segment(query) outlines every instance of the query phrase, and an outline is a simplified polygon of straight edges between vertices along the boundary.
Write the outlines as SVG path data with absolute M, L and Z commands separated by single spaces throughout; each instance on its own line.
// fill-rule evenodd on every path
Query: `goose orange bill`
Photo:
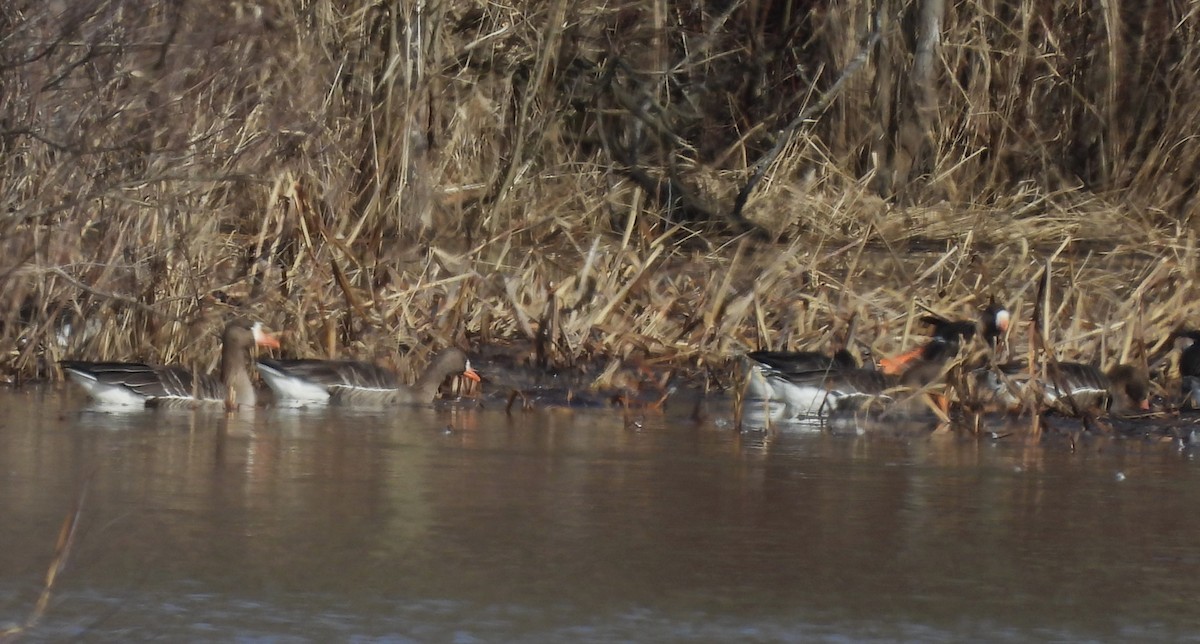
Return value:
M 919 358 L 924 351 L 924 347 L 917 347 L 905 353 L 890 357 L 885 357 L 879 361 L 880 367 L 882 371 L 885 375 L 900 375 L 910 363 Z
M 481 376 L 472 368 L 468 362 L 467 366 L 464 370 L 462 375 L 467 378 L 476 382 L 481 382 Z
M 281 348 L 279 340 L 274 336 L 263 331 L 261 323 L 255 323 L 252 328 L 253 335 L 256 345 L 274 348 Z

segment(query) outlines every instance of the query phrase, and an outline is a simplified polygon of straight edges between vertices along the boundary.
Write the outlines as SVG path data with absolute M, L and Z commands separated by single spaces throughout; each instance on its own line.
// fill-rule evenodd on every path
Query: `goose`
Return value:
M 276 348 L 280 346 L 278 339 L 264 331 L 261 323 L 240 319 L 227 323 L 222 336 L 222 350 L 219 376 L 194 374 L 182 365 L 159 366 L 142 363 L 111 362 L 61 361 L 60 365 L 67 377 L 82 387 L 98 404 L 116 406 L 138 406 L 187 405 L 222 402 L 230 409 L 240 406 L 254 407 L 256 400 L 255 390 L 247 368 L 251 348 L 256 345 Z
M 955 355 L 963 339 L 970 339 L 975 333 L 975 323 L 948 320 L 935 316 L 925 316 L 922 320 L 933 327 L 934 331 L 928 343 L 902 355 L 881 361 L 882 371 L 859 367 L 850 353 L 843 349 L 832 356 L 809 352 L 794 353 L 759 351 L 745 354 L 751 365 L 746 392 L 750 398 L 784 403 L 784 416 L 797 418 L 829 415 L 839 411 L 861 410 L 875 402 L 891 402 L 898 388 L 913 390 L 928 384 L 937 376 L 946 360 Z
M 1149 383 L 1146 375 L 1131 365 L 1119 364 L 1104 372 L 1094 365 L 1070 362 L 1058 363 L 1056 369 L 1049 369 L 1046 380 L 1031 378 L 1025 362 L 1011 362 L 991 368 L 982 368 L 975 371 L 977 385 L 980 390 L 991 394 L 1007 411 L 1014 412 L 1023 408 L 1030 395 L 1030 384 L 1036 382 L 1037 403 L 1040 407 L 1068 415 L 1101 415 L 1108 412 L 1124 413 L 1149 410 Z
M 290 406 L 338 404 L 357 406 L 401 404 L 424 404 L 432 402 L 440 385 L 450 376 L 460 374 L 473 381 L 480 381 L 480 376 L 471 366 L 465 354 L 460 349 L 448 348 L 437 353 L 426 370 L 413 385 L 403 385 L 395 372 L 365 362 L 318 360 L 284 360 L 262 359 L 257 364 L 260 373 L 270 389 L 274 392 L 277 403 Z
M 789 371 L 779 369 L 762 362 L 753 362 L 747 384 L 747 396 L 753 399 L 782 402 L 784 406 L 784 417 L 793 418 L 824 416 L 839 411 L 859 409 L 884 395 L 886 391 L 901 384 L 899 377 L 887 375 L 871 369 L 831 364 L 804 371 L 794 369 Z
M 808 375 L 825 372 L 854 370 L 858 368 L 858 363 L 849 351 L 842 349 L 830 356 L 820 352 L 806 351 L 795 352 L 759 350 L 744 355 L 747 366 L 746 395 L 751 398 L 770 400 L 774 399 L 803 398 L 809 394 L 800 394 L 790 390 L 787 375 L 797 375 L 803 380 L 812 380 Z M 810 392 L 813 396 L 818 392 Z
M 745 356 L 752 363 L 747 388 L 747 397 L 769 401 L 781 401 L 785 407 L 784 414 L 789 417 L 822 416 L 844 411 L 861 411 L 882 404 L 893 413 L 907 414 L 919 412 L 922 407 L 895 403 L 912 400 L 911 394 L 931 384 L 940 374 L 943 364 L 957 352 L 961 336 L 974 334 L 972 324 L 952 322 L 938 328 L 930 344 L 916 350 L 907 361 L 887 365 L 883 370 L 875 370 L 873 366 L 859 367 L 851 354 L 843 349 L 832 356 L 816 353 L 753 352 Z

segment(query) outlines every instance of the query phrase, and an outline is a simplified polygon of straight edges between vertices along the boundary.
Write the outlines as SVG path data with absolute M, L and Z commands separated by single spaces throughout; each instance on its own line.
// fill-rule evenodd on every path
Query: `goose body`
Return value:
M 751 365 L 746 394 L 755 399 L 784 402 L 786 414 L 793 417 L 826 415 L 838 411 L 859 410 L 876 403 L 888 404 L 891 409 L 905 413 L 917 410 L 900 405 L 891 406 L 900 399 L 896 394 L 921 389 L 937 380 L 948 360 L 957 355 L 962 344 L 976 335 L 976 323 L 931 316 L 923 316 L 922 321 L 933 329 L 930 338 L 925 344 L 901 355 L 881 361 L 881 371 L 858 368 L 849 352 L 841 351 L 833 356 L 810 353 L 755 352 L 745 355 Z M 988 306 L 980 323 L 989 339 L 1008 329 L 1008 312 L 999 306 Z
M 1048 373 L 1045 379 L 1031 377 L 1026 363 L 1012 362 L 976 370 L 975 377 L 979 389 L 990 394 L 1008 411 L 1019 411 L 1031 400 L 1039 406 L 1069 415 L 1102 414 L 1111 411 L 1124 412 L 1148 409 L 1148 381 L 1130 365 L 1118 365 L 1106 372 L 1093 365 L 1068 362 L 1057 363 L 1056 373 Z
M 65 361 L 60 364 L 68 378 L 82 387 L 98 404 L 110 406 L 184 405 L 223 402 L 230 406 L 253 406 L 257 400 L 247 367 L 251 346 L 279 347 L 278 340 L 263 330 L 261 324 L 237 319 L 227 325 L 222 337 L 222 356 L 219 376 L 196 374 L 180 365 L 159 366 L 144 363 Z
M 825 406 L 827 396 L 820 386 L 821 376 L 836 371 L 848 371 L 858 368 L 853 358 L 845 349 L 831 356 L 818 352 L 755 351 L 745 355 L 748 366 L 747 395 L 752 398 L 783 401 L 798 414 L 815 414 Z
M 755 354 L 747 354 L 751 366 L 746 392 L 748 397 L 768 402 L 782 403 L 783 409 L 777 416 L 785 418 L 826 417 L 841 412 L 856 412 L 880 408 L 902 415 L 919 413 L 922 407 L 907 405 L 914 398 L 910 395 L 930 384 L 931 375 L 938 375 L 923 364 L 896 374 L 890 374 L 872 369 L 839 364 L 827 357 L 822 360 L 816 357 L 810 365 L 819 367 L 807 370 L 794 369 L 801 364 L 797 359 L 787 363 L 791 370 L 786 370 L 751 357 Z
M 872 401 L 884 398 L 887 391 L 898 383 L 896 378 L 889 377 L 877 371 L 859 368 L 833 368 L 804 371 L 783 372 L 764 365 L 756 365 L 750 374 L 747 394 L 752 398 L 783 403 L 785 407 L 784 416 L 790 418 L 824 416 L 839 411 L 845 411 L 863 408 Z
M 410 386 L 401 383 L 399 377 L 391 371 L 366 362 L 318 360 L 258 360 L 258 369 L 267 385 L 274 393 L 278 404 L 292 406 L 338 404 L 355 406 L 429 403 L 433 401 L 439 387 L 447 377 L 460 374 L 475 381 L 481 379 L 461 350 L 451 348 L 439 352 L 416 383 Z
M 207 375 L 196 376 L 187 369 L 179 366 L 158 366 L 142 363 L 62 361 L 61 365 L 64 371 L 73 381 L 82 386 L 95 401 L 103 405 L 126 406 L 145 406 L 152 402 L 167 404 L 199 400 L 206 401 L 224 401 L 226 393 L 225 388 L 218 379 Z

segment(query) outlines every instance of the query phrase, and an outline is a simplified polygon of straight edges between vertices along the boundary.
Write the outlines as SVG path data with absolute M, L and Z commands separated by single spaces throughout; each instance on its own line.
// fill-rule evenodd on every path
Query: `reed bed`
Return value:
M 288 355 L 371 358 L 414 370 L 439 346 L 498 347 L 534 367 L 575 368 L 610 386 L 620 363 L 669 367 L 706 385 L 728 386 L 735 356 L 751 348 L 825 349 L 850 342 L 882 355 L 912 345 L 922 312 L 968 317 L 994 296 L 1026 321 L 1040 270 L 1051 271 L 1050 341 L 1063 360 L 1154 359 L 1171 331 L 1199 320 L 1193 221 L 1200 203 L 1194 178 L 1200 168 L 1200 116 L 1188 109 L 1200 96 L 1200 4 L 1193 2 L 1133 14 L 1093 15 L 1090 3 L 1065 3 L 1043 12 L 1021 3 L 975 0 L 952 8 L 940 43 L 940 97 L 916 165 L 898 163 L 895 114 L 879 97 L 903 95 L 906 44 L 903 17 L 870 15 L 867 3 L 830 3 L 800 15 L 777 3 L 734 3 L 721 9 L 656 2 L 587 3 L 169 3 L 140 11 L 119 3 L 91 0 L 78 3 L 13 3 L 0 10 L 0 129 L 0 371 L 12 380 L 56 376 L 54 363 L 63 357 L 181 362 L 203 370 L 214 368 L 219 329 L 230 315 L 252 315 L 284 333 Z

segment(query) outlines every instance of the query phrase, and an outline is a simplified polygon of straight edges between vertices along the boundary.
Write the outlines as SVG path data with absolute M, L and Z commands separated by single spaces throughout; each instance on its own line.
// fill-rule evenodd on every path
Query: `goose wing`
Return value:
M 352 361 L 305 360 L 282 360 L 260 359 L 259 365 L 276 372 L 285 377 L 311 384 L 332 388 L 395 389 L 400 384 L 396 375 L 388 370 L 369 363 Z
M 193 399 L 219 400 L 224 398 L 224 388 L 218 380 L 209 376 L 196 377 L 191 371 L 181 366 L 158 366 L 140 363 L 64 361 L 60 363 L 65 371 L 97 397 L 101 399 L 115 399 L 113 391 L 121 391 L 120 396 L 147 401 L 163 399 Z
M 813 371 L 827 371 L 831 369 L 848 369 L 857 367 L 854 358 L 848 351 L 842 350 L 831 356 L 818 352 L 803 351 L 799 352 L 779 351 L 763 351 L 748 352 L 745 356 L 751 360 L 782 374 L 802 374 Z

